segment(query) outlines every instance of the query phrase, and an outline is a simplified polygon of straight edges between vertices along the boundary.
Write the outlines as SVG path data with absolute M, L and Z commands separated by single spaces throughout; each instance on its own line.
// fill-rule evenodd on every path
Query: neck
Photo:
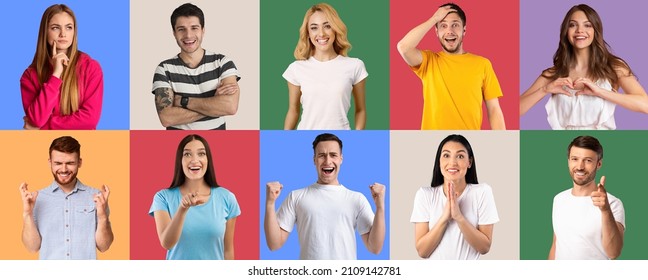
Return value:
M 186 190 L 186 191 L 191 192 L 197 192 L 200 194 L 205 194 L 210 192 L 210 186 L 206 183 L 204 179 L 197 179 L 193 180 L 189 179 L 185 179 L 184 185 L 180 186 Z
M 60 189 L 64 191 L 65 194 L 72 192 L 76 185 L 77 181 L 77 179 L 75 179 L 71 182 L 63 185 L 57 182 L 58 185 Z
M 337 179 L 331 182 L 323 182 L 322 180 L 318 180 L 317 183 L 317 184 L 322 185 L 340 185 L 339 181 Z
M 459 48 L 454 52 L 448 52 L 447 50 L 443 49 L 444 53 L 448 54 L 449 55 L 461 55 L 466 53 L 461 47 Z
M 316 50 L 314 54 L 313 53 L 313 58 L 321 62 L 329 61 L 337 57 L 339 55 L 332 50 L 330 50 L 325 52 L 319 51 Z
M 204 55 L 205 51 L 205 50 L 201 48 L 192 53 L 187 53 L 183 51 L 182 50 L 179 56 L 185 64 L 186 64 L 190 67 L 195 67 L 199 64 L 202 59 Z
M 577 70 L 587 70 L 589 63 L 590 55 L 589 48 L 584 48 L 586 49 L 579 49 L 575 50 L 575 63 L 574 68 Z
M 573 186 L 572 193 L 575 196 L 590 196 L 592 192 L 596 190 L 596 185 L 593 181 L 583 186 L 575 184 L 574 182 Z

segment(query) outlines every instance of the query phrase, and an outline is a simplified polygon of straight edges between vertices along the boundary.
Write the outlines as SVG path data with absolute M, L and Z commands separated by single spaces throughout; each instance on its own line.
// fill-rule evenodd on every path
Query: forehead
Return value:
M 175 28 L 180 27 L 200 26 L 200 21 L 198 17 L 196 16 L 181 16 L 176 19 Z
M 52 161 L 63 162 L 65 162 L 74 161 L 78 159 L 78 153 L 74 152 L 75 153 L 67 153 L 55 150 L 52 150 L 51 154 L 50 156 Z
M 575 11 L 570 17 L 571 22 L 572 21 L 576 21 L 580 22 L 589 21 L 589 20 L 586 15 L 583 11 L 577 10 L 579 11 Z
M 50 20 L 50 24 L 58 24 L 60 25 L 73 24 L 73 20 L 72 18 L 68 13 L 64 12 L 60 12 L 58 13 L 53 15 L 51 19 Z
M 309 17 L 308 24 L 322 24 L 320 23 L 328 22 L 328 19 L 326 15 L 321 11 L 317 11 L 314 13 Z
M 467 151 L 467 148 L 466 150 L 465 146 L 458 142 L 452 141 L 448 141 L 450 142 L 445 143 L 442 148 L 442 151 L 448 151 L 452 152 L 463 151 Z
M 598 158 L 598 154 L 594 151 L 589 149 L 572 146 L 569 152 L 569 156 L 582 157 Z
M 197 140 L 192 140 L 185 145 L 184 149 L 187 150 L 192 150 L 205 149 L 205 147 L 203 143 L 201 141 Z
M 340 147 L 337 141 L 323 141 L 318 143 L 315 149 L 316 154 L 317 153 L 329 153 L 333 152 L 340 153 Z
M 452 12 L 446 15 L 446 17 L 440 22 L 460 22 L 463 24 L 460 17 L 459 16 L 456 12 Z

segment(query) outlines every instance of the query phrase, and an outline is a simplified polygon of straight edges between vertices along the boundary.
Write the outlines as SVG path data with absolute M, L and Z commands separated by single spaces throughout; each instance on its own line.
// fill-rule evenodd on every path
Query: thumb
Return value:
M 598 191 L 601 192 L 606 192 L 605 185 L 605 176 L 602 176 L 598 185 Z

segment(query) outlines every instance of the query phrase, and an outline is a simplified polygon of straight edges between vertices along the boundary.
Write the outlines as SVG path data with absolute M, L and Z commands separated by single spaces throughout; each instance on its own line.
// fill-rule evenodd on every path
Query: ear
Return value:
M 82 165 L 82 158 L 79 158 L 79 162 L 78 167 L 79 169 Z
M 340 164 L 342 164 L 343 160 L 343 154 L 340 154 Z
M 602 159 L 598 161 L 597 166 L 597 170 L 599 170 L 602 166 Z

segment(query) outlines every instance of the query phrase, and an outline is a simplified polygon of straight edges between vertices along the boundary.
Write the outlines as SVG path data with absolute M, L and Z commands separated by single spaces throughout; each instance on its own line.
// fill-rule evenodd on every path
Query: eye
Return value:
M 459 155 L 458 158 L 460 159 L 464 159 L 465 156 L 463 155 Z
M 182 156 L 186 157 L 190 157 L 192 155 L 188 152 L 186 152 L 182 154 L 184 155 Z
M 324 26 L 324 28 L 329 30 L 332 29 L 332 26 L 328 24 Z
M 442 154 L 443 159 L 444 158 L 448 158 L 450 156 L 447 154 Z
M 199 152 L 198 156 L 199 155 L 200 156 L 204 156 L 207 154 L 204 152 Z

